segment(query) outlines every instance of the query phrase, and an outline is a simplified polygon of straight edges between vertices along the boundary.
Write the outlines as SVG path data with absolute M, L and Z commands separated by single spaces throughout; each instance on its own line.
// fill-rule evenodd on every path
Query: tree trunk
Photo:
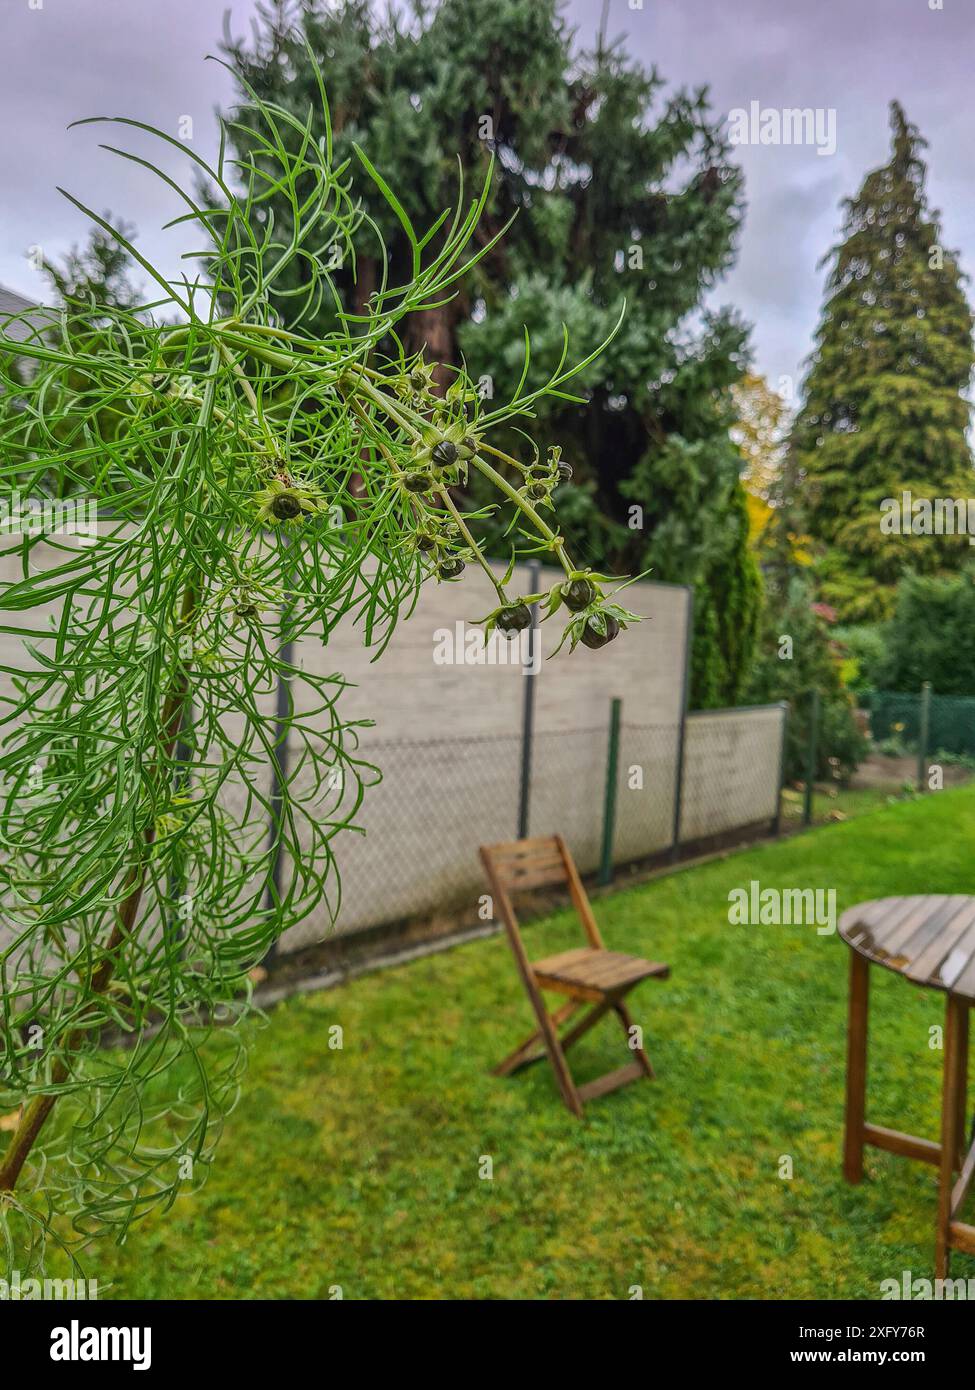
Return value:
M 423 310 L 410 316 L 405 327 L 404 344 L 408 353 L 415 353 L 424 350 L 427 360 L 438 364 L 433 377 L 442 392 L 452 382 L 453 374 L 444 368 L 443 364 L 452 364 L 456 361 L 455 334 L 454 330 L 457 317 L 457 308 L 454 303 L 433 309 Z

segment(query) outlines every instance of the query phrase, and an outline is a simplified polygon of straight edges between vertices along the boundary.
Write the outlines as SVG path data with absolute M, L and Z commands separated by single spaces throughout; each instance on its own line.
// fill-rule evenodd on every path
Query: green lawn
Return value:
M 85 1260 L 91 1274 L 121 1297 L 326 1297 L 334 1284 L 349 1298 L 625 1298 L 634 1284 L 648 1297 L 877 1297 L 883 1277 L 932 1276 L 935 1170 L 868 1149 L 868 1181 L 853 1189 L 840 1179 L 847 948 L 809 927 L 731 927 L 727 919 L 727 890 L 758 878 L 763 887 L 836 887 L 840 906 L 885 893 L 974 891 L 975 788 L 964 788 L 886 807 L 875 814 L 748 851 L 598 901 L 597 911 L 608 945 L 671 962 L 671 981 L 644 983 L 631 998 L 659 1075 L 593 1103 L 581 1125 L 561 1105 L 545 1065 L 503 1082 L 487 1071 L 529 1028 L 528 1009 L 503 937 L 482 941 L 280 1006 L 259 1034 L 243 1100 L 230 1120 L 213 1173 L 203 1189 L 133 1230 L 124 1248 L 95 1244 Z M 870 1110 L 876 1121 L 936 1136 L 940 1058 L 928 1045 L 928 1029 L 942 1020 L 941 998 L 874 970 Z M 606 1021 L 570 1054 L 582 1079 L 625 1061 L 619 1027 Z M 537 956 L 574 941 L 569 914 L 529 928 L 529 948 Z M 975 1262 L 956 1254 L 953 1273 L 975 1277 Z M 328 1029 L 339 1022 L 345 1049 L 328 1050 Z M 479 1178 L 479 1159 L 493 1159 L 493 1181 Z M 794 1162 L 792 1181 L 778 1176 L 784 1154 Z

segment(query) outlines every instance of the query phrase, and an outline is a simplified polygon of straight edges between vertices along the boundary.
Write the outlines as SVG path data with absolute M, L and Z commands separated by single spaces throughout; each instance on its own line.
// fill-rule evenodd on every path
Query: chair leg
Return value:
M 492 1069 L 493 1074 L 500 1076 L 510 1075 L 542 1058 L 546 1051 L 541 1028 L 537 1028 L 531 1035 L 520 1044 L 501 1062 Z M 578 1001 L 571 1000 L 551 1015 L 553 1023 L 557 1026 L 566 1020 L 582 1006 Z
M 936 1278 L 946 1279 L 949 1275 L 951 1210 L 954 1172 L 958 1164 L 960 1117 L 959 1090 L 962 1077 L 962 1043 L 966 1040 L 968 1003 L 949 995 L 947 999 L 944 1045 L 941 1145 L 936 1243 Z
M 561 1044 L 564 1052 L 601 1020 L 609 1010 L 611 1006 L 609 1000 L 604 1000 L 595 1006 L 562 1037 Z
M 859 1183 L 863 1176 L 863 1159 L 866 1091 L 869 984 L 869 962 L 851 947 L 850 952 L 850 969 L 844 1160 L 844 1176 L 849 1183 Z
M 546 1015 L 542 1028 L 546 1048 L 564 1101 L 571 1113 L 581 1120 L 583 1116 L 583 1108 L 582 1101 L 568 1066 L 561 1043 L 548 1015 Z
M 556 1029 L 555 1021 L 546 1008 L 544 1000 L 534 980 L 528 976 L 526 980 L 527 991 L 539 1025 L 539 1034 L 551 1064 L 560 1093 L 568 1109 L 579 1119 L 583 1118 L 582 1102 L 568 1066 Z M 569 1005 L 564 1005 L 557 1013 L 562 1013 Z
M 624 1031 L 626 1033 L 630 1050 L 634 1052 L 646 1075 L 650 1079 L 655 1079 L 655 1070 L 641 1042 L 638 1046 L 633 1047 L 633 1031 L 634 1025 L 628 1010 L 622 999 L 618 999 L 612 1006 L 620 1020 Z
M 548 1054 L 562 1098 L 571 1112 L 579 1118 L 583 1118 L 583 1092 L 589 1099 L 643 1076 L 653 1079 L 655 1075 L 651 1062 L 643 1047 L 630 1048 L 637 1055 L 630 1065 L 586 1085 L 581 1091 L 576 1087 L 565 1057 L 566 1051 L 611 1011 L 616 1013 L 629 1040 L 633 1023 L 621 996 L 605 998 L 593 1007 L 560 1039 L 556 1029 L 582 1006 L 581 1001 L 570 1000 L 551 1014 L 546 1010 L 543 997 L 537 988 L 530 988 L 529 995 L 540 1026 L 493 1070 L 494 1074 L 502 1076 L 510 1075 Z

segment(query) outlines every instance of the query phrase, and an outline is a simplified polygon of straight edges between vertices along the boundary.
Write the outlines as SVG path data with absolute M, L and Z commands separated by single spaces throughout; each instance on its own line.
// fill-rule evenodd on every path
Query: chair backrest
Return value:
M 489 860 L 500 885 L 510 892 L 568 883 L 568 874 L 558 836 L 531 838 L 501 843 L 481 848 L 480 855 L 487 869 Z
M 582 921 L 588 940 L 593 947 L 602 948 L 603 942 L 581 879 L 569 849 L 560 835 L 548 837 L 538 837 L 481 847 L 479 853 L 516 957 L 527 965 L 527 959 L 521 939 L 518 922 L 509 893 L 556 885 L 568 885 L 573 904 Z

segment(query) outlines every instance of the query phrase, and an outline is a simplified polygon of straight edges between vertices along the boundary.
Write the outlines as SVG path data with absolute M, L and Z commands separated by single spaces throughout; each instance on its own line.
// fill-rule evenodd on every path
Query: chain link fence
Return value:
M 342 830 L 333 845 L 341 874 L 341 899 L 333 919 L 325 903 L 282 939 L 281 954 L 300 951 L 330 935 L 353 936 L 375 927 L 454 913 L 469 924 L 485 891 L 477 847 L 518 837 L 519 833 L 564 835 L 583 874 L 598 872 L 605 883 L 616 866 L 679 852 L 682 847 L 751 827 L 773 828 L 777 816 L 784 714 L 782 706 L 692 714 L 676 725 L 625 723 L 617 710 L 602 726 L 533 733 L 529 719 L 518 734 L 429 740 L 368 741 L 361 753 L 381 769 L 382 779 L 367 789 L 354 829 Z
M 813 689 L 800 696 L 802 718 L 791 720 L 789 729 L 790 753 L 786 766 L 801 765 L 801 773 L 789 772 L 782 794 L 780 824 L 785 831 L 857 816 L 900 797 L 927 794 L 969 781 L 975 771 L 975 697 L 937 695 L 927 681 L 916 692 L 867 691 L 860 694 L 858 722 L 867 738 L 865 752 L 848 775 L 823 778 L 821 757 L 823 697 Z
M 901 750 L 935 758 L 941 754 L 964 758 L 975 758 L 975 697 L 941 695 L 924 685 L 920 690 L 912 692 L 868 691 L 862 698 L 862 705 L 869 712 L 871 733 L 875 743 L 896 753 Z
M 341 896 L 334 925 L 324 904 L 284 938 L 281 950 L 289 951 L 317 941 L 334 929 L 346 934 L 379 924 L 470 906 L 476 879 L 478 844 L 513 838 L 518 809 L 521 745 L 519 735 L 419 740 L 372 741 L 362 752 L 381 769 L 381 780 L 367 788 L 354 828 L 340 832 L 333 844 L 341 875 Z

